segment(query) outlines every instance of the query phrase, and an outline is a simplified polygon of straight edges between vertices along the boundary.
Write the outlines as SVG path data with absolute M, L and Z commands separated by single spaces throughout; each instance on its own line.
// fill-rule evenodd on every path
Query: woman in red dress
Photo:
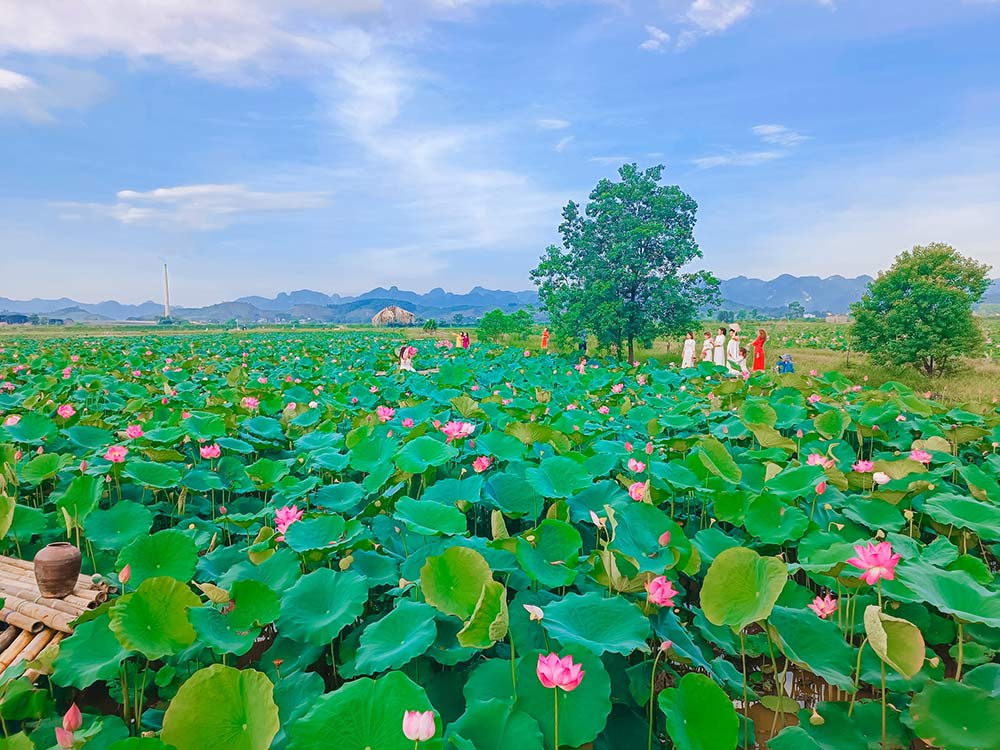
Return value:
M 752 370 L 757 371 L 763 371 L 765 368 L 764 345 L 767 340 L 767 335 L 764 329 L 759 329 L 756 339 L 752 342 L 753 356 Z

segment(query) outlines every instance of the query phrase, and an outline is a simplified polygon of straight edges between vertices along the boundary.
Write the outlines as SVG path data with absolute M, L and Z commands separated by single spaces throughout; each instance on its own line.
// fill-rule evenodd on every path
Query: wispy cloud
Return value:
M 539 128 L 546 130 L 561 130 L 569 128 L 571 124 L 568 120 L 562 119 L 539 119 L 536 121 Z
M 623 155 L 603 155 L 601 156 L 596 156 L 590 157 L 589 161 L 595 163 L 606 165 L 613 165 L 611 164 L 619 165 L 627 163 L 630 161 L 630 157 Z
M 90 71 L 78 71 L 61 67 L 49 66 L 44 68 L 41 75 L 31 76 L 12 70 L 0 68 L 0 117 L 9 116 L 37 123 L 46 123 L 54 121 L 59 111 L 86 108 L 105 97 L 108 86 L 102 77 Z
M 724 31 L 748 15 L 754 5 L 752 0 L 694 0 L 687 9 L 685 19 L 705 33 L 716 33 Z
M 116 194 L 117 202 L 110 204 L 82 203 L 64 204 L 68 210 L 64 218 L 74 218 L 83 212 L 107 216 L 125 224 L 142 224 L 146 223 L 200 230 L 220 229 L 230 225 L 243 216 L 254 214 L 295 211 L 322 207 L 328 203 L 329 194 L 314 192 L 273 192 L 253 190 L 238 184 L 203 184 L 160 188 L 143 192 L 124 189 Z
M 778 145 L 789 148 L 796 146 L 810 138 L 783 125 L 775 124 L 761 124 L 753 127 L 751 131 L 765 142 Z
M 649 37 L 639 45 L 640 49 L 656 52 L 661 52 L 666 50 L 666 46 L 670 41 L 670 34 L 653 25 L 646 25 L 645 29 Z
M 574 139 L 574 135 L 570 135 L 562 138 L 555 144 L 554 149 L 557 152 L 562 152 L 566 150 L 566 149 Z

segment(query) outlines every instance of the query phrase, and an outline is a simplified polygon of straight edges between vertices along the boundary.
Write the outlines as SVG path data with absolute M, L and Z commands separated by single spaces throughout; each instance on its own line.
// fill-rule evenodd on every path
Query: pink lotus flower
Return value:
M 809 373 L 809 375 L 814 377 L 818 375 L 818 374 L 817 370 L 813 369 L 811 369 Z
M 809 396 L 807 400 L 809 404 L 814 404 L 821 401 L 821 395 L 813 393 Z
M 869 473 L 873 471 L 874 465 L 872 461 L 860 460 L 852 466 L 852 470 L 859 473 Z
M 476 473 L 480 473 L 484 472 L 490 468 L 492 461 L 488 456 L 478 456 L 473 463 L 473 468 Z
M 598 413 L 602 414 L 608 414 L 610 410 L 609 411 L 609 407 L 602 405 L 597 409 Z
M 634 458 L 630 458 L 627 463 L 628 469 L 633 472 L 640 473 L 644 471 L 646 467 L 645 463 L 638 461 Z
M 21 419 L 21 415 L 10 415 L 4 419 L 3 425 L 4 427 L 16 425 Z
M 428 711 L 422 712 L 418 711 L 405 711 L 402 726 L 404 734 L 408 740 L 415 742 L 426 742 L 434 737 L 436 731 L 434 711 Z
M 57 409 L 57 413 L 59 417 L 66 419 L 70 418 L 76 414 L 76 410 L 72 405 L 68 404 L 62 404 Z
M 647 456 L 652 455 L 654 448 L 653 443 L 650 441 L 646 443 L 644 450 Z
M 294 506 L 285 506 L 276 511 L 275 518 L 275 526 L 279 534 L 283 535 L 291 524 L 300 520 L 303 515 L 303 511 Z
M 647 381 L 647 376 L 643 374 L 640 374 L 636 376 L 637 385 L 642 386 L 646 385 Z
M 456 439 L 462 439 L 467 437 L 475 431 L 475 425 L 467 422 L 455 421 L 449 421 L 441 427 L 441 431 L 446 435 L 446 442 L 450 442 Z
M 125 446 L 117 445 L 113 445 L 108 448 L 104 456 L 105 459 L 113 463 L 120 463 L 124 462 L 129 450 Z
M 821 466 L 828 469 L 834 465 L 833 461 L 817 453 L 811 453 L 807 459 L 807 465 L 812 466 Z
M 671 534 L 669 530 L 663 532 L 658 539 L 658 543 L 661 547 L 665 547 L 669 546 L 671 538 Z
M 821 481 L 816 487 L 816 495 L 823 495 L 827 489 L 827 485 L 826 481 Z
M 800 439 L 802 438 L 804 434 L 802 430 L 798 429 L 796 432 L 796 436 L 799 440 Z
M 389 407 L 385 406 L 378 406 L 376 410 L 377 415 L 380 421 L 384 423 L 390 420 L 394 417 L 395 410 Z
M 910 454 L 910 458 L 915 461 L 928 466 L 932 459 L 931 453 L 918 449 L 913 449 Z
M 674 606 L 674 602 L 673 597 L 677 596 L 679 593 L 665 576 L 659 576 L 646 583 L 647 600 L 659 606 L 665 606 L 670 607 Z
M 624 388 L 624 383 L 617 383 L 612 386 L 611 391 L 614 394 L 618 394 L 622 392 Z
M 127 584 L 131 577 L 131 571 L 130 564 L 126 564 L 118 574 L 118 579 L 121 584 Z
M 544 613 L 542 609 L 536 605 L 526 604 L 521 605 L 529 615 L 529 621 L 534 621 L 541 622 L 544 618 Z
M 591 521 L 597 528 L 602 530 L 606 528 L 607 520 L 598 516 L 593 510 L 589 511 Z
M 370 392 L 374 394 L 379 392 L 379 387 L 374 385 L 369 388 Z
M 894 580 L 894 569 L 901 558 L 900 554 L 893 554 L 890 542 L 883 541 L 876 544 L 869 542 L 866 546 L 856 545 L 854 549 L 857 556 L 847 559 L 847 563 L 864 571 L 860 577 L 872 586 L 880 579 Z
M 634 501 L 641 502 L 647 497 L 648 489 L 646 482 L 635 482 L 629 486 L 628 491 L 629 495 Z
M 624 443 L 625 451 L 631 453 L 633 450 L 633 446 L 631 442 L 627 441 Z
M 136 439 L 143 436 L 144 432 L 141 426 L 137 424 L 129 425 L 126 430 L 126 436 L 131 439 Z
M 215 459 L 220 457 L 221 453 L 221 447 L 216 444 L 209 444 L 200 446 L 199 451 L 202 459 Z
M 414 420 L 411 418 L 404 418 L 402 421 L 402 426 L 405 428 L 412 428 L 414 425 Z
M 891 477 L 884 472 L 875 472 L 873 475 L 873 480 L 876 484 L 881 485 L 887 484 L 891 481 Z
M 78 730 L 82 727 L 82 714 L 74 702 L 64 716 L 62 722 L 62 728 L 69 732 L 74 732 Z
M 582 665 L 574 663 L 571 655 L 561 658 L 556 653 L 551 653 L 546 656 L 539 655 L 536 670 L 536 674 L 543 687 L 553 689 L 558 688 L 568 692 L 575 690 L 580 684 L 585 673 L 582 669 Z
M 259 406 L 259 401 L 256 397 L 248 396 L 241 399 L 241 406 L 248 410 L 256 410 Z
M 906 417 L 904 415 L 900 414 L 895 417 L 895 421 L 900 422 L 904 422 L 906 421 Z
M 812 603 L 808 604 L 808 608 L 815 612 L 821 619 L 826 619 L 831 615 L 837 611 L 837 600 L 831 596 L 828 591 L 824 597 L 815 597 Z
M 75 742 L 74 733 L 66 730 L 61 727 L 56 727 L 55 732 L 57 743 L 61 748 L 73 748 Z

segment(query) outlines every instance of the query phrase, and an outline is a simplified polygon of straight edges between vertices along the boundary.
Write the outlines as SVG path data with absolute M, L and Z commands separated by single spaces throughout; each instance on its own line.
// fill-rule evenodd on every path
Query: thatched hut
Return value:
M 373 326 L 389 326 L 393 325 L 402 326 L 407 326 L 415 324 L 416 320 L 416 316 L 411 312 L 394 305 L 383 308 L 372 319 Z

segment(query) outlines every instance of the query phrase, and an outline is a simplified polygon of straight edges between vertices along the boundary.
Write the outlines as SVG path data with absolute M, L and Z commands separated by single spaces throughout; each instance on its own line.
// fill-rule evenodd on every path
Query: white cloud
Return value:
M 694 0 L 687 9 L 685 16 L 686 20 L 693 24 L 700 30 L 706 33 L 718 33 L 724 31 L 748 15 L 751 11 L 753 4 L 752 0 Z
M 753 127 L 752 132 L 761 138 L 764 142 L 779 145 L 785 147 L 793 147 L 810 138 L 783 125 L 773 124 L 761 124 Z
M 560 130 L 568 128 L 572 125 L 570 122 L 564 119 L 540 119 L 536 121 L 539 128 L 547 130 Z
M 253 214 L 294 211 L 322 207 L 328 203 L 328 194 L 315 192 L 278 192 L 256 191 L 239 184 L 203 184 L 162 188 L 146 191 L 122 190 L 116 194 L 117 202 L 112 204 L 65 204 L 71 213 L 63 213 L 63 218 L 73 218 L 73 211 L 86 211 L 110 217 L 124 224 L 141 224 L 145 223 L 201 230 L 218 229 L 230 225 L 242 216 Z
M 38 123 L 53 122 L 57 111 L 86 108 L 103 98 L 108 88 L 103 78 L 89 71 L 78 71 L 60 67 L 48 66 L 42 69 L 41 74 L 33 77 L 7 69 L 0 69 L 0 116 L 11 116 Z
M 0 91 L 21 91 L 25 89 L 37 88 L 37 84 L 33 79 L 29 77 L 11 70 L 0 68 Z
M 640 49 L 657 52 L 664 51 L 671 38 L 669 34 L 656 26 L 646 24 L 645 29 L 649 37 L 639 45 Z
M 589 159 L 590 162 L 606 165 L 622 165 L 631 161 L 631 157 L 623 155 L 604 155 L 602 156 L 594 156 Z
M 574 136 L 570 135 L 564 137 L 557 142 L 554 147 L 555 151 L 560 153 L 566 150 L 570 143 L 574 140 Z
M 754 151 L 752 152 L 742 152 L 704 157 L 694 159 L 693 163 L 700 169 L 707 169 L 725 166 L 742 166 L 746 167 L 757 166 L 770 162 L 783 156 L 782 152 L 770 151 Z

